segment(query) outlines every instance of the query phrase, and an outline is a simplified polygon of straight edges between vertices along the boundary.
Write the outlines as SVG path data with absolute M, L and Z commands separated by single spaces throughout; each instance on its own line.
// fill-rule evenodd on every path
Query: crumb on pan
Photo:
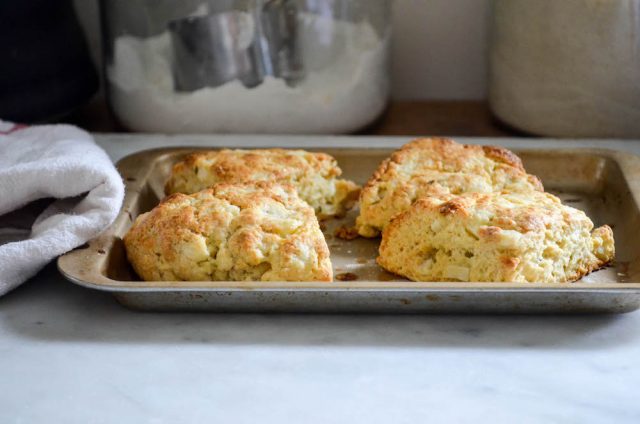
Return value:
M 335 279 L 339 281 L 353 281 L 358 280 L 358 276 L 355 274 L 350 272 L 346 272 L 344 273 L 340 273 L 336 274 Z
M 360 213 L 355 224 L 363 237 L 376 237 L 395 215 L 409 208 L 414 201 L 422 197 L 454 195 L 471 192 L 487 193 L 504 190 L 522 192 L 544 190 L 538 177 L 527 174 L 519 157 L 510 151 L 501 147 L 460 144 L 446 138 L 426 138 L 415 140 L 405 145 L 383 161 L 364 187 L 360 195 Z
M 219 184 L 211 188 L 189 195 L 177 193 L 166 198 L 150 212 L 140 215 L 124 238 L 127 257 L 138 274 L 143 280 L 191 281 L 332 281 L 332 270 L 328 248 L 312 208 L 299 198 L 294 188 L 273 183 L 259 182 L 247 184 Z
M 252 181 L 271 181 L 294 186 L 301 198 L 312 206 L 320 219 L 336 216 L 341 216 L 356 203 L 359 193 L 359 187 L 351 181 L 338 178 L 342 172 L 334 158 L 328 154 L 309 152 L 301 150 L 271 149 L 239 150 L 218 150 L 193 153 L 174 165 L 171 175 L 165 186 L 166 194 L 179 193 L 191 194 L 219 183 L 244 183 Z
M 347 241 L 353 240 L 359 237 L 358 231 L 355 227 L 351 227 L 344 225 L 339 227 L 334 231 L 334 236 Z
M 533 191 L 529 193 L 471 193 L 445 199 L 425 198 L 417 201 L 406 211 L 397 216 L 384 230 L 377 261 L 384 269 L 417 281 L 538 282 L 570 282 L 609 264 L 614 258 L 615 249 L 612 230 L 607 225 L 594 229 L 591 220 L 581 211 L 561 204 L 560 200 L 551 194 Z

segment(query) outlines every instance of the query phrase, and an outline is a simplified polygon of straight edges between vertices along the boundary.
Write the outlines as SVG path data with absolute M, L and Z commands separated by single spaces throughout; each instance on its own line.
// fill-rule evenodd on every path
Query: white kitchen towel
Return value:
M 26 127 L 0 120 L 0 297 L 35 274 L 54 258 L 79 246 L 96 236 L 112 223 L 117 215 L 123 201 L 124 191 L 122 180 L 106 153 L 96 145 L 88 133 L 70 125 L 47 125 Z M 53 199 L 26 229 L 24 225 L 18 225 L 15 221 L 28 220 L 34 204 L 47 205 L 48 201 L 33 202 L 39 199 Z

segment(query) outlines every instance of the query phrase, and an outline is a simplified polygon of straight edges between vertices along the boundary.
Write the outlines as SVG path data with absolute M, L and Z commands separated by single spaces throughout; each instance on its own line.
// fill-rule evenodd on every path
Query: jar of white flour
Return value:
M 163 0 L 102 0 L 105 71 L 108 100 L 114 114 L 123 125 L 134 131 L 169 133 L 276 133 L 336 134 L 353 132 L 372 122 L 385 109 L 389 91 L 390 0 Z
M 494 0 L 491 32 L 489 97 L 491 108 L 498 118 L 519 129 L 536 134 L 563 137 L 609 137 L 632 138 L 640 137 L 640 0 Z

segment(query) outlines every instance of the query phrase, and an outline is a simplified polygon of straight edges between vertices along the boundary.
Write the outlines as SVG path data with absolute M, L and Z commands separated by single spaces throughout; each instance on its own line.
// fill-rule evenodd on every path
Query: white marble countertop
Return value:
M 346 422 L 389 423 L 451 422 L 534 423 L 640 422 L 640 407 L 635 390 L 640 374 L 640 312 L 611 316 L 461 316 L 172 314 L 131 312 L 118 305 L 108 294 L 82 288 L 66 282 L 52 264 L 32 280 L 0 300 L 0 423 L 175 423 L 179 422 L 254 423 L 331 423 Z M 131 152 L 164 144 L 214 145 L 210 137 L 156 138 L 153 142 L 125 136 L 113 138 L 102 136 L 98 139 L 115 160 Z M 640 142 L 496 140 L 509 147 L 561 147 L 590 146 L 622 149 L 640 154 Z M 215 138 L 215 144 L 235 144 L 239 139 L 256 146 L 300 142 L 295 138 Z M 387 145 L 390 139 L 348 139 L 318 138 L 312 142 L 327 146 L 335 144 Z

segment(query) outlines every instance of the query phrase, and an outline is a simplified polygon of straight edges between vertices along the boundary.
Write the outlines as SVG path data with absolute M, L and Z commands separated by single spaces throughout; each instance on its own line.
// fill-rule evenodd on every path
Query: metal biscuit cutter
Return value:
M 234 1 L 228 9 L 200 16 L 192 16 L 172 21 L 168 25 L 172 41 L 174 86 L 177 91 L 193 91 L 206 87 L 216 87 L 237 79 L 246 87 L 251 88 L 260 85 L 267 76 L 283 79 L 290 86 L 294 86 L 304 78 L 304 68 L 301 56 L 298 29 L 298 10 L 294 0 L 269 0 L 253 2 L 247 7 L 247 1 Z

